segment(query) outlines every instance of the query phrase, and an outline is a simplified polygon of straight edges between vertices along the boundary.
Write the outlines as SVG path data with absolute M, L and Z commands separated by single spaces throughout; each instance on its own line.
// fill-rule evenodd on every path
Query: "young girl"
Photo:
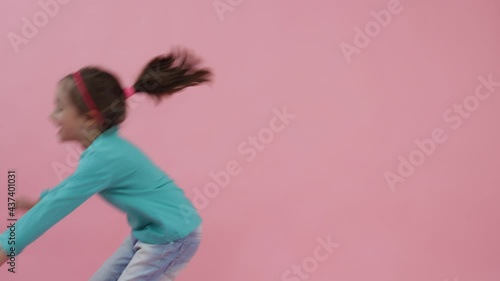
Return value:
M 74 173 L 53 188 L 42 192 L 39 199 L 32 203 L 20 198 L 16 205 L 18 209 L 25 208 L 30 210 L 16 222 L 15 245 L 10 239 L 10 229 L 0 235 L 0 267 L 12 256 L 16 256 L 54 225 L 96 193 L 125 213 L 132 231 L 125 241 L 90 279 L 94 281 L 115 280 L 123 281 L 130 280 L 140 281 L 173 280 L 192 258 L 199 246 L 201 238 L 201 219 L 197 211 L 175 182 L 134 145 L 119 135 L 119 126 L 126 118 L 126 98 L 135 93 L 144 93 L 158 101 L 188 87 L 212 81 L 212 70 L 198 68 L 199 60 L 188 51 L 179 49 L 166 55 L 155 57 L 146 65 L 132 87 L 123 89 L 115 76 L 99 68 L 87 67 L 68 75 L 59 81 L 56 93 L 56 107 L 51 116 L 59 128 L 58 134 L 61 141 L 78 141 L 85 149 L 81 155 L 78 166 Z

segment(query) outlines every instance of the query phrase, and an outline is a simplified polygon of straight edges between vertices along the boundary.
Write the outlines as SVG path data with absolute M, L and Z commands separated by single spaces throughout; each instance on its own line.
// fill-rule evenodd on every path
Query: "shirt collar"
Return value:
M 98 138 L 104 135 L 105 136 L 110 135 L 114 135 L 118 133 L 119 129 L 119 125 L 114 125 L 116 126 L 111 127 L 99 135 Z
M 115 126 L 109 128 L 96 137 L 89 146 L 85 149 L 83 153 L 85 153 L 89 148 L 94 147 L 100 143 L 103 139 L 113 136 L 115 136 L 118 134 L 119 130 L 119 125 L 115 125 Z

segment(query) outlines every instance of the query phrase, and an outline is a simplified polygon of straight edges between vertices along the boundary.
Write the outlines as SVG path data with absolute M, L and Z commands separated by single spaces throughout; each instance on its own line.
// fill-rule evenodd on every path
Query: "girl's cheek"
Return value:
M 59 123 L 61 123 L 61 122 L 63 119 L 63 114 L 61 113 L 56 113 L 54 116 L 56 121 Z

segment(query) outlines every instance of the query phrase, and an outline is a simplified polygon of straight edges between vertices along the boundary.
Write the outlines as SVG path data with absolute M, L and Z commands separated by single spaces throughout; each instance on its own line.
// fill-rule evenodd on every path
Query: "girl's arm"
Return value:
M 103 159 L 105 156 L 99 155 L 92 150 L 87 152 L 82 158 L 76 170 L 66 183 L 66 184 L 56 191 L 50 192 L 23 216 L 16 221 L 15 234 L 15 246 L 9 245 L 8 240 L 10 234 L 8 230 L 0 234 L 0 248 L 5 249 L 9 249 L 13 247 L 13 253 L 17 256 L 30 244 L 37 239 L 48 230 L 78 207 L 93 195 L 113 185 L 112 184 L 115 172 L 112 167 L 116 167 L 116 163 Z
M 66 183 L 70 180 L 71 176 L 71 175 L 69 176 L 58 184 L 58 185 L 50 189 L 44 189 L 41 193 L 39 197 L 39 201 L 40 200 L 48 194 L 52 192 L 56 191 L 66 185 Z

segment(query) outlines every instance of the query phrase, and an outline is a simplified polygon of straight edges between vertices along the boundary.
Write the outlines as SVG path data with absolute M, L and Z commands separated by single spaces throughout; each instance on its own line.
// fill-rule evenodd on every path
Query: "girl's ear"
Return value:
M 97 111 L 93 109 L 94 110 L 89 110 L 88 112 L 84 114 L 84 118 L 85 122 L 89 125 L 92 125 L 92 123 L 98 123 L 98 113 Z
M 93 116 L 91 117 L 97 120 L 99 113 L 97 110 L 93 109 L 92 111 L 91 109 L 89 113 Z

